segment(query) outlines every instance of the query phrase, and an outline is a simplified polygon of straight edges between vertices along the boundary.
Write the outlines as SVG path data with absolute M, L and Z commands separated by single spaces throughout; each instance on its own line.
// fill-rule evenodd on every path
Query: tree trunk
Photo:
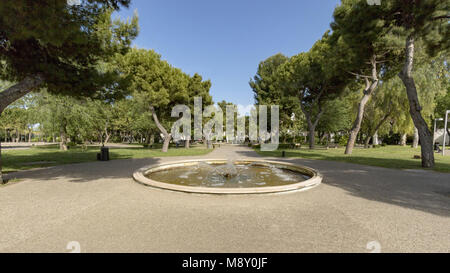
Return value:
M 152 135 L 151 133 L 150 138 L 149 146 L 152 146 L 153 145 L 155 141 L 155 137 L 153 133 Z
M 366 87 L 364 91 L 364 94 L 359 103 L 357 116 L 355 120 L 352 128 L 350 132 L 349 140 L 348 140 L 345 152 L 345 154 L 352 154 L 353 149 L 359 132 L 361 127 L 361 125 L 364 115 L 365 110 L 365 106 L 372 96 L 373 92 L 377 86 L 378 84 L 378 79 L 376 78 L 371 84 L 367 78 L 366 81 Z M 376 77 L 376 73 L 375 71 L 375 75 Z
M 404 66 L 402 70 L 398 75 L 405 85 L 409 103 L 410 107 L 410 113 L 413 120 L 415 126 L 418 130 L 419 137 L 421 142 L 421 151 L 422 167 L 427 168 L 432 168 L 435 164 L 433 148 L 433 135 L 429 129 L 427 124 L 423 118 L 421 114 L 422 107 L 420 105 L 414 80 L 412 74 L 413 65 L 414 59 L 414 42 L 415 44 L 413 33 L 407 38 L 406 45 L 406 58 Z
M 99 141 L 101 146 L 104 147 L 103 134 L 102 132 L 98 132 Z
M 364 146 L 365 149 L 368 149 L 369 147 L 370 141 L 372 137 L 368 134 L 365 139 Z
M 312 122 L 311 117 L 311 113 L 309 112 L 302 106 L 302 110 L 305 115 L 307 121 L 308 127 L 308 133 L 309 149 L 314 149 L 315 147 L 315 128 L 316 128 L 319 121 L 324 112 L 324 110 L 320 107 L 320 103 L 319 106 L 319 112 L 314 122 Z
M 0 113 L 2 113 L 7 106 L 39 87 L 44 81 L 43 76 L 39 74 L 32 76 L 28 76 L 18 83 L 8 88 L 2 92 L 0 92 Z
M 373 145 L 379 145 L 378 133 L 376 131 L 372 138 L 373 140 Z
M 406 147 L 407 141 L 407 135 L 406 133 L 401 136 L 400 145 L 404 147 L 405 145 Z
M 350 132 L 349 140 L 348 140 L 345 152 L 345 154 L 352 154 L 353 149 L 361 126 L 365 109 L 365 106 L 371 97 L 371 93 L 367 94 L 365 93 L 362 98 L 358 106 L 358 112 L 352 128 Z
M 364 117 L 365 107 L 367 103 L 370 99 L 379 82 L 376 61 L 376 57 L 377 56 L 373 55 L 370 61 L 372 66 L 372 76 L 371 74 L 372 83 L 367 76 L 366 78 L 365 76 L 366 86 L 363 92 L 363 96 L 358 106 L 358 112 L 352 128 L 350 132 L 349 140 L 348 140 L 345 152 L 345 154 L 352 154 L 356 139 L 360 130 L 362 121 Z
M 414 128 L 414 137 L 412 145 L 412 148 L 418 148 L 419 142 L 419 136 L 418 129 L 416 128 Z
M 321 138 L 320 139 L 320 143 L 323 143 L 325 139 L 329 138 L 328 137 L 328 133 L 324 132 Z
M 170 142 L 171 138 L 171 135 L 169 134 L 165 136 L 164 135 L 164 139 L 162 151 L 163 152 L 165 153 L 168 152 Z
M 305 116 L 307 121 L 309 134 L 308 132 L 309 140 L 309 149 L 314 149 L 315 147 L 315 129 L 322 116 L 324 112 L 323 108 L 322 110 L 321 100 L 322 94 L 323 96 L 324 89 L 322 89 L 317 96 L 311 105 L 311 109 L 307 110 L 303 103 L 305 92 L 302 92 L 300 98 L 300 103 L 301 109 Z M 312 108 L 317 104 L 319 111 L 314 122 L 312 120 Z
M 107 145 L 110 139 L 111 134 L 108 132 L 107 128 L 105 128 L 105 136 L 104 145 Z
M 155 110 L 153 106 L 150 106 L 150 110 L 152 114 L 153 119 L 157 127 L 163 135 L 164 137 L 164 141 L 163 145 L 162 152 L 168 152 L 170 140 L 171 140 L 171 136 L 164 127 L 160 123 Z
M 315 147 L 315 128 L 311 123 L 308 127 L 309 130 L 308 133 L 309 149 L 314 149 Z
M 63 124 L 60 129 L 60 150 L 66 151 L 68 150 L 67 143 L 67 134 L 65 124 Z
M 25 95 L 31 92 L 40 86 L 44 81 L 43 76 L 39 74 L 35 74 L 37 75 L 29 76 L 25 77 L 23 80 L 1 92 L 0 93 L 0 114 L 11 104 Z M 1 143 L 0 146 L 0 182 L 2 183 L 4 182 L 2 174 L 1 150 Z
M 206 142 L 207 146 L 207 149 L 213 149 L 212 140 L 208 140 L 207 138 Z
M 189 139 L 186 139 L 185 142 L 185 148 L 188 149 L 190 148 L 190 143 Z
M 28 143 L 31 143 L 32 141 L 32 132 L 30 129 L 28 136 Z

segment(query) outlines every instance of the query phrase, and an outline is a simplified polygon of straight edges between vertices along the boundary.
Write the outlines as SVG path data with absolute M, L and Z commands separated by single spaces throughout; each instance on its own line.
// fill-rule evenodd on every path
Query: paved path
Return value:
M 404 171 L 336 162 L 290 159 L 284 160 L 312 167 L 321 171 L 325 177 L 324 183 L 318 187 L 305 192 L 269 195 L 231 196 L 201 195 L 166 191 L 143 186 L 134 182 L 131 178 L 133 171 L 145 165 L 177 160 L 181 158 L 151 158 L 75 164 L 17 173 L 14 177 L 23 178 L 23 182 L 0 188 L 0 252 L 69 252 L 66 248 L 69 241 L 79 241 L 82 252 L 367 252 L 366 246 L 369 241 L 379 241 L 383 252 L 450 252 L 450 174 L 425 171 Z M 246 147 L 234 146 L 223 146 L 205 157 L 215 158 L 238 157 L 259 157 L 256 153 Z

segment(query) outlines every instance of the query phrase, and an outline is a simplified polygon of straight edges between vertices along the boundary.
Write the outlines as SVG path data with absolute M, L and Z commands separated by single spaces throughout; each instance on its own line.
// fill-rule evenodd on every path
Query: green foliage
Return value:
M 445 117 L 445 115 L 446 111 L 450 110 L 450 90 L 448 90 L 445 96 L 441 96 L 436 99 L 437 103 L 437 106 L 435 110 L 435 115 L 437 118 L 440 117 Z
M 390 1 L 382 1 L 382 5 L 379 8 L 381 12 L 380 18 L 383 18 L 385 23 L 392 31 L 405 40 L 405 37 L 412 36 L 424 43 L 426 50 L 430 57 L 433 57 L 444 51 L 448 51 L 450 44 L 448 37 L 450 37 L 450 25 L 448 24 L 450 4 L 449 0 L 403 1 L 405 0 L 392 0 Z
M 420 160 L 414 159 L 414 155 L 420 153 L 420 149 L 413 149 L 409 147 L 394 146 L 384 145 L 377 149 L 355 149 L 353 155 L 343 155 L 343 148 L 333 149 L 317 149 L 313 150 L 303 149 L 292 149 L 286 150 L 286 156 L 293 158 L 312 159 L 319 160 L 336 161 L 357 164 L 389 168 L 398 169 L 422 169 Z M 450 157 L 446 156 L 436 157 L 436 164 L 433 170 L 441 172 L 450 172 Z M 263 152 L 256 148 L 255 149 L 261 156 L 276 157 L 281 157 L 281 150 L 269 152 Z
M 277 54 L 270 57 L 260 63 L 256 74 L 253 79 L 249 83 L 253 91 L 256 105 L 280 105 L 280 111 L 279 115 L 280 119 L 280 129 L 282 134 L 286 134 L 289 130 L 293 130 L 301 124 L 301 119 L 294 120 L 292 115 L 299 117 L 301 114 L 298 97 L 294 94 L 285 94 L 282 84 L 283 84 L 280 74 L 280 70 L 289 60 L 289 58 L 281 54 Z
M 384 8 L 385 3 L 390 1 L 382 1 L 382 6 L 374 5 L 368 5 L 366 0 L 342 0 L 341 4 L 336 8 L 333 14 L 334 21 L 330 24 L 333 31 L 333 41 L 336 46 L 336 50 L 342 56 L 338 60 L 338 64 L 344 71 L 351 72 L 372 77 L 372 65 L 369 61 L 375 58 L 378 68 L 377 75 L 380 79 L 385 80 L 394 76 L 397 74 L 402 64 L 401 59 L 403 55 L 404 42 L 395 35 L 386 18 L 386 12 Z M 359 77 L 356 79 L 363 79 Z
M 324 107 L 324 113 L 321 118 L 318 124 L 317 130 L 325 132 L 346 132 L 350 130 L 354 117 L 354 110 L 352 106 L 359 97 L 354 95 L 357 94 L 348 90 L 340 96 L 335 99 L 325 102 Z
M 98 96 L 111 93 L 121 79 L 113 69 L 100 69 L 99 65 L 111 61 L 115 54 L 125 53 L 138 32 L 137 17 L 128 22 L 122 22 L 118 20 L 111 21 L 111 14 L 121 6 L 128 6 L 130 0 L 101 0 L 83 1 L 81 5 L 68 5 L 66 0 L 43 0 L 39 1 L 17 0 L 2 0 L 0 4 L 0 50 L 1 78 L 14 82 L 20 81 L 26 76 L 38 74 L 43 77 L 49 92 L 83 96 Z
M 150 106 L 154 107 L 158 115 L 159 121 L 166 125 L 165 127 L 170 127 L 171 116 L 171 110 L 175 105 L 180 104 L 188 105 L 193 109 L 194 97 L 198 96 L 202 97 L 204 103 L 211 103 L 212 99 L 208 92 L 212 84 L 208 81 L 203 81 L 201 76 L 196 74 L 192 77 L 184 73 L 179 69 L 173 67 L 166 62 L 161 60 L 161 56 L 152 50 L 133 49 L 120 60 L 120 69 L 130 80 L 130 90 L 132 94 L 132 99 L 135 103 L 133 107 L 138 111 L 149 114 Z

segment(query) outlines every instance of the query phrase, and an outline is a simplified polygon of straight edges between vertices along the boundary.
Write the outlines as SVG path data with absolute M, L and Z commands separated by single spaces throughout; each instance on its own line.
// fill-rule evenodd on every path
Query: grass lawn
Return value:
M 338 161 L 389 168 L 406 169 L 421 169 L 421 159 L 413 159 L 414 155 L 421 155 L 420 148 L 414 149 L 409 147 L 393 146 L 382 147 L 369 149 L 355 148 L 352 155 L 344 155 L 344 148 L 332 149 L 320 149 L 310 150 L 305 148 L 299 149 L 284 149 L 286 152 L 286 157 L 296 157 L 309 159 L 326 160 Z M 435 154 L 436 165 L 433 170 L 441 172 L 450 172 L 450 151 L 447 151 L 447 156 L 442 156 L 442 154 Z M 282 150 L 267 152 L 263 152 L 258 149 L 255 150 L 263 156 L 276 157 L 281 157 Z
M 75 148 L 71 147 L 68 151 L 60 151 L 57 146 L 42 146 L 28 149 L 18 150 L 14 150 L 2 149 L 3 169 L 5 173 L 35 168 L 74 163 L 96 161 L 96 154 L 100 151 L 99 147 L 90 147 L 86 150 L 77 147 Z M 184 156 L 205 155 L 212 151 L 203 147 L 203 146 L 188 148 L 170 148 L 167 153 L 162 153 L 159 147 L 152 149 L 139 147 L 119 148 L 110 148 L 110 157 L 112 160 L 117 159 L 140 158 L 179 156 Z

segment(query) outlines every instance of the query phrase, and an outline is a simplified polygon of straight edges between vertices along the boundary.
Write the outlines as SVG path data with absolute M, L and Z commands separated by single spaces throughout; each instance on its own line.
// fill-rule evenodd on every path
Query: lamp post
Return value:
M 450 110 L 447 110 L 446 112 L 444 128 L 443 146 L 443 150 L 442 152 L 443 156 L 445 156 L 445 152 L 446 140 L 448 124 L 448 117 L 450 113 Z

